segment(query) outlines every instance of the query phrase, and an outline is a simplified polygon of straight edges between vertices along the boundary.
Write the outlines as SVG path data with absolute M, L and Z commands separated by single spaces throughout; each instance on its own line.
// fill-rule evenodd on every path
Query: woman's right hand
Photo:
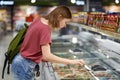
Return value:
M 81 59 L 79 60 L 71 60 L 71 63 L 69 64 L 75 65 L 73 64 L 81 65 L 81 66 L 85 65 L 85 62 Z

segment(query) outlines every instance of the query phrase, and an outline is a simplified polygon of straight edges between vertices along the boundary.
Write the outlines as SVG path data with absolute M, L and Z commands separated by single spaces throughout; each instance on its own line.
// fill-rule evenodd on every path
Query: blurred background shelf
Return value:
M 86 29 L 86 31 L 93 31 L 94 33 L 98 33 L 104 36 L 106 36 L 110 37 L 114 39 L 120 39 L 120 34 L 118 33 L 108 31 L 99 29 L 86 25 L 78 23 L 72 22 L 67 24 L 73 26 L 78 26 L 78 27 Z

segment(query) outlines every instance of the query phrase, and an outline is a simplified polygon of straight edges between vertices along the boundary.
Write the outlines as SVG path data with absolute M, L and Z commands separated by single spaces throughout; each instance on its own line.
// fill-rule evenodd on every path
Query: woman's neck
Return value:
M 42 23 L 46 25 L 47 25 L 52 29 L 51 25 L 49 24 L 48 20 L 43 17 L 40 18 Z
M 46 25 L 49 25 L 48 20 L 42 17 L 41 18 L 41 22 Z

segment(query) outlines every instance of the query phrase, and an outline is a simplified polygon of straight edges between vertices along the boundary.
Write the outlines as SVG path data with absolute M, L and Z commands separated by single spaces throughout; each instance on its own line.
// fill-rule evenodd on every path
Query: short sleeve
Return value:
M 42 45 L 47 44 L 51 44 L 51 30 L 48 28 L 42 28 L 42 30 L 40 32 L 40 38 L 39 36 L 40 41 L 39 44 Z

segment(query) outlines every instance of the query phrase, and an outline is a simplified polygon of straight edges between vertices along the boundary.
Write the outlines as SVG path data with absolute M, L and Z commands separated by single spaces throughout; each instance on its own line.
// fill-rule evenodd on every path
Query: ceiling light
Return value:
M 118 4 L 119 2 L 119 0 L 115 0 L 115 3 Z
M 76 3 L 76 0 L 71 0 L 71 3 L 74 3 L 72 4 Z
M 35 3 L 37 1 L 35 0 L 31 0 L 31 3 Z
M 85 5 L 85 2 L 83 1 L 78 1 L 80 0 L 76 1 L 76 5 Z

